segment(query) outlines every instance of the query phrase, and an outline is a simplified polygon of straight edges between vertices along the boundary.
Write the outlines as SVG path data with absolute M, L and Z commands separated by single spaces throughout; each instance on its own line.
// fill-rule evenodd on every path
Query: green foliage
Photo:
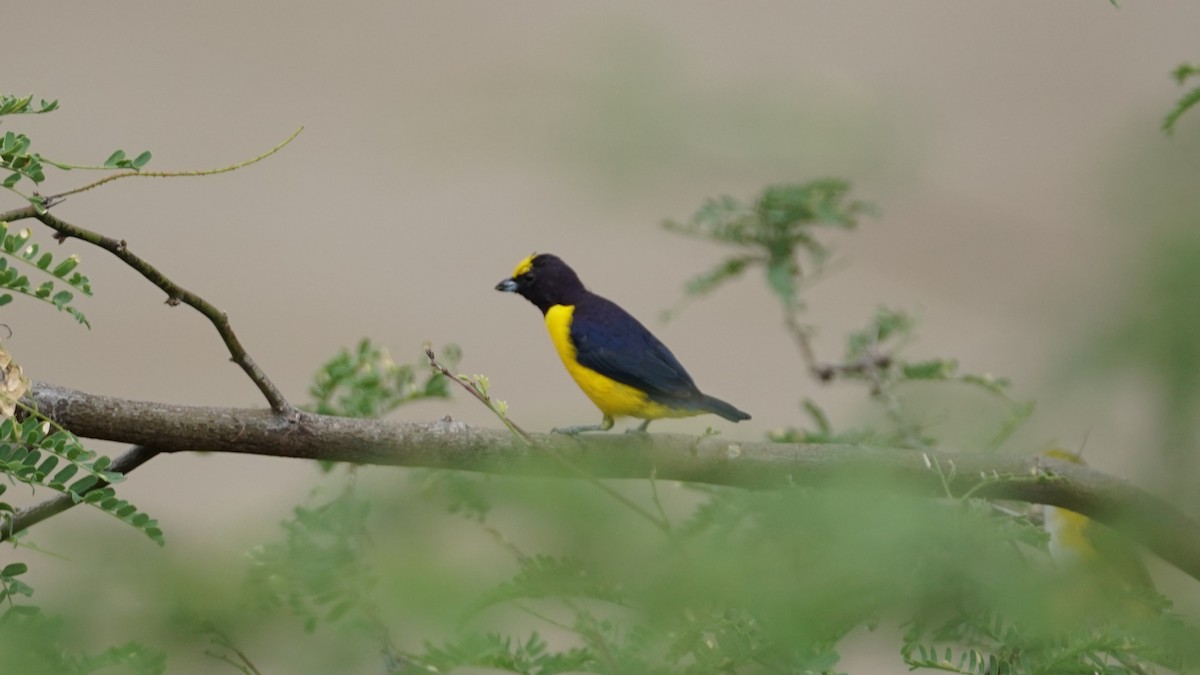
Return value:
M 105 675 L 159 675 L 166 672 L 166 654 L 132 641 L 92 654 L 79 652 L 77 638 L 68 632 L 61 620 L 51 617 L 32 607 L 17 606 L 8 608 L 0 616 L 0 634 L 4 638 L 5 648 L 0 650 L 0 672 L 28 675 L 85 675 L 101 672 Z
M 486 590 L 460 597 L 455 636 L 406 651 L 391 646 L 383 569 L 402 570 L 369 545 L 381 536 L 372 530 L 365 499 L 350 489 L 318 507 L 297 509 L 295 519 L 284 524 L 285 541 L 255 551 L 251 585 L 268 606 L 287 608 L 317 637 L 323 624 L 380 636 L 387 673 L 482 667 L 517 673 L 598 672 L 602 673 L 835 672 L 839 642 L 856 627 L 887 622 L 907 627 L 900 655 L 910 668 L 977 673 L 1136 672 L 1150 661 L 1172 664 L 1195 663 L 1184 641 L 1161 639 L 1182 621 L 1162 610 L 1161 600 L 1138 602 L 1154 612 L 1132 616 L 1121 603 L 1128 593 L 1083 586 L 1046 563 L 1045 532 L 1023 514 L 997 510 L 985 501 L 967 498 L 936 502 L 898 497 L 896 489 L 849 474 L 833 481 L 828 490 L 757 493 L 721 488 L 694 488 L 694 505 L 665 533 L 647 526 L 624 502 L 558 482 L 491 478 L 446 471 L 424 471 L 413 474 L 420 498 L 477 528 L 481 539 L 471 549 L 491 543 L 516 569 Z M 959 375 L 956 363 L 945 360 L 903 361 L 898 356 L 915 323 L 903 313 L 880 309 L 869 325 L 847 338 L 847 365 L 864 360 L 882 368 L 887 388 L 903 382 L 966 385 L 1004 399 L 1009 385 L 998 377 Z M 459 568 L 441 581 L 492 576 L 496 555 L 458 556 L 462 543 L 437 548 L 424 539 L 424 565 Z M 395 513 L 410 521 L 397 533 L 395 519 L 386 519 L 391 537 L 421 539 L 412 531 L 450 527 L 417 513 L 408 502 Z M 527 553 L 503 521 L 536 531 L 538 553 Z M 806 406 L 819 433 L 832 440 L 837 436 L 819 405 Z M 503 631 L 486 628 L 489 616 L 506 615 Z M 1100 599 L 1080 605 L 1078 597 Z
M 163 534 L 156 521 L 127 501 L 116 496 L 111 484 L 125 479 L 122 474 L 109 470 L 110 458 L 86 449 L 74 435 L 33 413 L 20 422 L 11 417 L 0 422 L 0 474 L 11 480 L 70 495 L 76 502 L 88 504 L 134 527 L 160 545 L 164 543 Z M 0 502 L 0 512 L 5 519 L 0 525 L 0 532 L 6 532 L 14 509 L 10 503 Z M 0 496 L 4 491 L 5 485 L 0 484 Z
M 684 298 L 704 295 L 756 265 L 764 266 L 768 288 L 782 304 L 785 318 L 811 374 L 825 382 L 840 380 L 865 384 L 872 400 L 883 408 L 891 428 L 836 430 L 817 403 L 807 399 L 802 406 L 817 428 L 813 430 L 788 427 L 771 432 L 770 439 L 782 442 L 821 443 L 872 443 L 915 448 L 929 448 L 938 444 L 921 420 L 904 407 L 900 387 L 913 383 L 959 383 L 987 392 L 1004 405 L 1003 422 L 984 447 L 994 451 L 1032 415 L 1032 403 L 1011 400 L 1008 381 L 988 375 L 960 374 L 956 360 L 941 358 L 907 361 L 900 356 L 912 338 L 917 322 L 908 312 L 886 308 L 877 309 L 865 328 L 847 335 L 843 361 L 835 363 L 817 362 L 809 336 L 816 330 L 798 319 L 805 305 L 801 293 L 831 254 L 831 249 L 821 238 L 820 225 L 842 230 L 856 228 L 860 217 L 875 210 L 868 202 L 850 198 L 850 184 L 838 178 L 771 186 L 750 204 L 727 196 L 710 200 L 687 222 L 666 221 L 665 226 L 671 231 L 750 249 L 749 253 L 733 256 L 687 282 Z
M 12 611 L 20 611 L 14 601 L 17 596 L 30 597 L 34 590 L 23 581 L 16 578 L 28 572 L 27 564 L 21 563 L 10 563 L 0 569 L 0 604 L 6 606 L 5 612 Z
M 448 513 L 457 514 L 480 523 L 484 522 L 491 508 L 490 500 L 477 477 L 462 472 L 438 470 L 413 471 L 413 482 L 419 486 L 420 494 L 443 509 Z
M 305 630 L 311 632 L 322 622 L 336 622 L 349 618 L 358 619 L 369 618 L 373 612 L 372 594 L 378 582 L 378 574 L 365 562 L 364 553 L 370 544 L 365 524 L 371 505 L 348 489 L 326 502 L 310 507 L 297 507 L 291 520 L 281 523 L 286 535 L 283 541 L 264 545 L 251 552 L 252 567 L 250 589 L 261 604 L 286 608 L 303 620 Z
M 75 165 L 53 160 L 30 150 L 32 140 L 23 133 L 8 131 L 0 138 L 0 170 L 9 172 L 0 182 L 1 186 L 19 195 L 39 209 L 46 207 L 46 199 L 36 193 L 27 195 L 18 191 L 16 187 L 23 179 L 37 185 L 46 180 L 45 165 L 50 165 L 65 171 L 76 169 L 115 170 L 120 169 L 138 171 L 146 165 L 152 157 L 149 151 L 143 152 L 133 159 L 127 159 L 124 150 L 114 151 L 102 165 L 94 166 Z M 0 122 L 4 116 L 49 113 L 59 108 L 58 100 L 47 101 L 43 99 L 35 107 L 32 95 L 20 97 L 0 92 Z
M 308 407 L 316 413 L 349 417 L 370 418 L 380 417 L 407 403 L 428 398 L 449 398 L 448 382 L 444 376 L 415 365 L 395 363 L 386 350 L 373 344 L 369 339 L 363 338 L 353 351 L 345 347 L 318 370 L 308 393 L 314 402 Z M 462 355 L 457 346 L 451 345 L 444 350 L 443 359 L 456 364 Z M 418 375 L 418 371 L 427 373 L 423 380 Z
M 625 599 L 619 585 L 606 579 L 583 560 L 549 555 L 522 556 L 517 559 L 519 570 L 511 580 L 500 585 L 484 595 L 477 609 L 513 600 L 553 597 L 569 597 L 588 598 L 616 603 L 620 603 Z
M 28 675 L 84 675 L 101 671 L 108 673 L 127 673 L 133 675 L 156 675 L 165 672 L 166 655 L 133 642 L 110 648 L 96 654 L 79 653 L 73 639 L 60 620 L 46 615 L 36 606 L 18 603 L 18 598 L 30 598 L 33 594 L 33 588 L 19 578 L 28 571 L 27 564 L 15 562 L 0 567 L 0 638 L 5 646 L 0 652 L 0 672 Z
M 1085 619 L 1067 627 L 1013 622 L 994 611 L 960 611 L 938 621 L 916 621 L 909 625 L 901 652 L 904 662 L 912 669 L 922 668 L 971 675 L 991 675 L 997 673 L 1044 675 L 1075 673 L 1082 675 L 1130 675 L 1154 671 L 1154 664 L 1187 673 L 1195 655 L 1195 648 L 1177 649 L 1163 643 L 1184 625 L 1172 616 L 1154 621 L 1092 622 Z
M 815 373 L 821 380 L 857 383 L 867 386 L 872 400 L 880 405 L 886 414 L 888 424 L 876 424 L 868 428 L 836 430 L 821 406 L 810 398 L 802 401 L 802 407 L 812 426 L 808 428 L 787 427 L 771 432 L 771 439 L 778 442 L 817 443 L 866 443 L 899 447 L 930 448 L 938 446 L 941 440 L 932 435 L 924 422 L 905 405 L 905 392 L 915 387 L 965 386 L 983 393 L 996 404 L 998 412 L 997 426 L 980 449 L 991 452 L 999 448 L 1033 414 L 1033 402 L 1013 399 L 1010 380 L 989 374 L 961 373 L 957 360 L 944 358 L 906 359 L 903 351 L 912 343 L 917 320 L 906 312 L 880 307 L 865 327 L 846 335 L 843 361 L 815 366 Z
M 72 255 L 56 264 L 51 253 L 42 251 L 40 244 L 30 241 L 31 233 L 27 228 L 14 233 L 10 232 L 8 223 L 0 221 L 0 307 L 12 301 L 15 293 L 52 305 L 61 311 L 67 312 L 80 323 L 91 328 L 84 314 L 71 304 L 74 299 L 73 292 L 55 286 L 56 280 L 88 296 L 92 295 L 90 280 L 75 269 L 80 261 L 78 256 Z M 23 268 L 51 278 L 35 286 L 21 271 Z
M 139 170 L 148 163 L 152 155 L 150 151 L 144 151 L 133 159 L 128 159 L 124 150 L 116 150 L 107 158 L 103 164 L 103 168 L 117 168 Z
M 763 266 L 770 288 L 788 308 L 799 305 L 799 284 L 807 264 L 818 269 L 830 252 L 818 239 L 816 229 L 821 226 L 843 229 L 855 228 L 860 216 L 873 210 L 869 204 L 849 197 L 850 183 L 839 179 L 823 179 L 801 184 L 785 184 L 768 187 L 753 202 L 743 202 L 728 196 L 708 200 L 687 222 L 665 221 L 664 225 L 668 230 L 746 249 L 750 252 L 728 258 L 710 270 L 693 278 L 685 287 L 687 295 L 696 296 L 708 293 L 754 266 Z
M 264 611 L 298 618 L 309 635 L 299 643 L 320 642 L 327 627 L 378 642 L 385 672 L 444 672 L 472 666 L 522 673 L 832 673 L 840 661 L 839 645 L 853 630 L 884 625 L 905 629 L 898 655 L 909 668 L 968 673 L 1143 673 L 1160 666 L 1183 672 L 1200 662 L 1194 628 L 1170 613 L 1164 600 L 1054 567 L 1047 558 L 1045 533 L 1030 517 L 963 494 L 935 500 L 904 497 L 896 486 L 850 474 L 835 476 L 824 489 L 759 492 L 629 480 L 608 492 L 581 489 L 576 482 L 482 477 L 446 471 L 420 472 L 373 493 L 359 484 L 364 468 L 331 498 L 315 498 L 282 524 L 282 537 L 252 550 L 246 595 Z M 1032 405 L 1015 401 L 1005 378 L 962 372 L 953 358 L 908 356 L 917 322 L 906 312 L 883 307 L 846 338 L 841 362 L 817 362 L 798 317 L 805 287 L 831 256 L 824 232 L 851 230 L 871 207 L 852 198 L 846 181 L 829 179 L 769 187 L 748 203 L 727 197 L 711 200 L 685 223 L 666 222 L 670 230 L 736 247 L 739 251 L 687 283 L 687 297 L 703 296 L 754 267 L 762 267 L 768 290 L 780 303 L 811 375 L 864 386 L 887 419 L 839 429 L 813 398 L 802 402 L 811 429 L 784 428 L 771 438 L 788 442 L 871 443 L 923 449 L 943 442 L 904 397 L 909 391 L 968 387 L 1004 405 L 1003 421 L 980 449 L 994 451 L 1031 415 Z M 65 431 L 33 415 L 0 423 L 0 469 L 10 480 L 62 492 L 128 522 L 162 544 L 157 524 L 107 487 L 122 477 Z M 25 603 L 32 593 L 23 562 L 0 566 L 0 671 L 26 673 L 165 672 L 165 654 L 131 643 L 87 656 L 60 623 Z M 310 390 L 317 413 L 377 418 L 410 401 L 449 396 L 447 377 L 393 362 L 384 350 L 365 339 L 322 365 Z M 49 302 L 86 323 L 56 282 L 90 295 L 88 280 L 74 272 L 77 258 L 58 263 L 5 225 L 0 241 L 0 306 L 19 293 Z M 31 152 L 26 136 L 8 132 L 0 143 L 0 167 L 9 170 L 4 187 L 45 180 L 44 165 L 74 169 Z M 57 104 L 0 96 L 0 116 L 53 111 Z M 147 152 L 131 159 L 118 149 L 98 169 L 140 170 L 151 157 Z M 486 376 L 463 378 L 506 421 L 504 404 L 490 401 Z M 238 658 L 218 657 L 244 672 L 257 671 L 226 637 L 216 643 Z M 456 618 L 435 640 L 428 615 L 432 605 Z M 16 266 L 26 264 L 53 278 L 35 289 Z M 373 652 L 345 665 L 347 672 L 372 672 Z M 662 528 L 646 527 L 641 503 L 662 514 Z M 399 542 L 407 551 L 388 550 L 380 542 Z M 460 355 L 453 348 L 442 358 L 453 364 Z M 404 649 L 393 645 L 392 634 L 404 635 Z
M 1200 86 L 1195 86 L 1184 94 L 1167 115 L 1164 119 L 1162 127 L 1165 132 L 1169 134 L 1173 133 L 1179 120 L 1183 114 L 1200 103 Z M 1184 86 L 1193 78 L 1200 82 L 1200 64 L 1193 64 L 1183 63 L 1172 72 L 1173 77 L 1180 86 Z
M 30 140 L 26 135 L 9 131 L 0 140 L 0 169 L 12 172 L 0 182 L 3 187 L 11 189 L 23 178 L 38 184 L 45 179 L 41 157 L 35 153 L 29 153 Z M 59 102 L 41 100 L 38 106 L 33 105 L 32 96 L 20 97 L 0 92 L 0 118 L 11 115 L 32 114 L 43 114 L 57 109 Z
M 461 618 L 451 637 L 424 641 L 418 649 L 393 651 L 390 672 L 446 672 L 465 667 L 496 668 L 515 673 L 835 673 L 842 639 L 857 627 L 883 625 L 905 628 L 899 655 L 910 668 L 979 673 L 1149 672 L 1155 663 L 1176 667 L 1198 662 L 1189 637 L 1196 630 L 1160 608 L 1161 600 L 1106 586 L 1107 581 L 1066 574 L 1047 563 L 1044 531 L 1027 517 L 998 510 L 984 500 L 898 498 L 896 488 L 849 473 L 834 479 L 828 489 L 763 492 L 708 487 L 687 491 L 688 499 L 667 501 L 679 524 L 668 533 L 649 527 L 620 502 L 564 482 L 459 475 L 462 481 L 478 483 L 474 500 L 484 504 L 470 513 L 448 506 L 436 491 L 419 492 L 447 510 L 445 517 L 427 513 L 403 492 L 374 495 L 383 517 L 372 524 L 362 506 L 331 508 L 331 519 L 297 511 L 304 537 L 325 543 L 278 549 L 265 569 L 258 553 L 250 584 L 257 592 L 290 589 L 276 605 L 301 615 L 316 640 L 325 640 L 321 626 L 384 636 L 423 617 L 419 606 L 406 609 L 388 578 L 412 576 L 411 563 L 364 544 L 388 536 L 418 547 L 424 566 L 456 570 L 443 577 L 420 574 L 410 581 Z M 481 593 L 451 591 L 466 579 L 495 578 L 497 569 L 513 568 Z M 358 598 L 356 605 L 339 614 L 329 611 L 336 600 L 324 598 Z M 298 531 L 291 522 L 284 526 L 290 543 Z M 354 505 L 363 497 L 338 496 Z M 1123 663 L 1144 669 L 1122 671 Z
M 42 98 L 37 106 L 33 105 L 32 95 L 24 97 L 18 97 L 10 94 L 0 93 L 0 117 L 9 115 L 30 114 L 42 114 L 58 109 L 58 100 L 47 101 Z
M 1113 390 L 1113 384 L 1133 377 L 1148 416 L 1137 436 L 1146 461 L 1162 461 L 1163 491 L 1189 514 L 1198 512 L 1200 493 L 1195 488 L 1200 462 L 1200 424 L 1196 412 L 1200 403 L 1200 314 L 1196 310 L 1196 288 L 1200 288 L 1200 194 L 1195 181 L 1195 158 L 1200 155 L 1200 134 L 1182 134 L 1169 143 L 1147 147 L 1122 147 L 1113 160 L 1104 208 L 1110 212 L 1122 253 L 1119 275 L 1099 275 L 1093 292 L 1100 303 L 1092 312 L 1094 318 L 1066 349 L 1067 374 L 1083 387 L 1077 392 L 1090 398 Z M 1128 227 L 1130 221 L 1139 223 L 1135 230 Z
M 588 651 L 577 648 L 559 652 L 550 651 L 546 642 L 534 631 L 525 641 L 515 641 L 511 638 L 495 633 L 469 633 L 458 641 L 437 645 L 427 642 L 422 656 L 412 662 L 432 672 L 449 672 L 455 669 L 470 666 L 502 669 L 509 672 L 527 675 L 549 675 L 553 673 L 588 671 L 595 666 L 594 658 Z

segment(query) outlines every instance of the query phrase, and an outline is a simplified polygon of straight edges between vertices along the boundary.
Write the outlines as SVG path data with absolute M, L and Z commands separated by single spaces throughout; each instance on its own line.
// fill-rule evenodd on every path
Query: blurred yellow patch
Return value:
M 30 386 L 30 380 L 24 375 L 20 366 L 12 361 L 12 356 L 0 345 L 0 418 L 10 418 L 14 416 L 17 402 L 28 390 Z

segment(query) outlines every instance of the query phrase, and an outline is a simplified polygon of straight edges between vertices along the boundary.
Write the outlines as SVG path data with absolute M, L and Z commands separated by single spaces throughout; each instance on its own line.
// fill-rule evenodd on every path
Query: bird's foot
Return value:
M 552 433 L 559 433 L 573 436 L 581 433 L 595 431 L 608 431 L 613 427 L 615 422 L 613 418 L 606 415 L 601 423 L 593 425 L 578 425 L 560 428 L 558 427 L 552 428 Z
M 564 434 L 573 436 L 581 433 L 595 431 L 603 431 L 604 429 L 601 425 L 597 424 L 595 425 L 576 425 L 565 427 L 556 427 L 551 429 L 552 433 Z

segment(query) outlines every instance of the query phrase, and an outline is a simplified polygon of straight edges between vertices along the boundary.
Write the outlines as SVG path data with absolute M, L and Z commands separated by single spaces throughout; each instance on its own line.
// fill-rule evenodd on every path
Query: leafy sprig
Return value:
M 727 196 L 709 200 L 687 221 L 666 220 L 663 227 L 673 232 L 748 249 L 750 253 L 731 256 L 709 270 L 691 279 L 684 288 L 687 296 L 704 295 L 742 274 L 751 267 L 763 267 L 770 288 L 787 307 L 797 307 L 800 301 L 798 294 L 800 283 L 808 268 L 818 269 L 828 259 L 829 250 L 817 236 L 816 228 L 854 229 L 862 215 L 873 213 L 875 208 L 866 202 L 850 198 L 850 183 L 839 179 L 823 179 L 801 184 L 781 184 L 768 187 L 754 201 L 746 202 Z
M 524 675 L 551 675 L 557 673 L 580 672 L 595 672 L 596 657 L 590 650 L 575 648 L 559 651 L 551 651 L 543 638 L 534 631 L 525 640 L 515 639 L 492 632 L 485 633 L 471 632 L 454 641 L 437 644 L 425 642 L 423 654 L 411 658 L 412 662 L 431 672 L 451 672 L 461 668 L 493 668 Z
M 309 407 L 312 411 L 322 414 L 361 418 L 378 418 L 405 404 L 419 400 L 433 398 L 446 398 L 450 396 L 447 378 L 440 373 L 427 371 L 414 365 L 396 363 L 385 349 L 364 338 L 353 349 L 345 348 L 319 368 L 309 389 L 309 394 L 313 402 Z M 441 356 L 450 363 L 455 365 L 461 358 L 461 350 L 455 345 L 448 345 Z M 418 379 L 418 369 L 426 375 Z
M 152 155 L 148 150 L 129 160 L 123 150 L 115 150 L 101 165 L 76 165 L 53 160 L 31 150 L 32 140 L 23 133 L 8 131 L 0 139 L 0 169 L 11 172 L 0 181 L 1 186 L 19 195 L 39 208 L 46 207 L 46 199 L 36 194 L 26 194 L 15 188 L 23 179 L 37 185 L 46 180 L 45 165 L 50 165 L 65 171 L 76 169 L 107 170 L 122 169 L 140 171 L 150 160 Z M 0 94 L 0 117 L 11 115 L 48 113 L 58 109 L 58 100 L 47 101 L 43 99 L 34 107 L 32 95 L 20 97 L 9 94 Z
M 1163 120 L 1162 130 L 1168 134 L 1173 133 L 1179 120 L 1183 114 L 1200 103 L 1200 85 L 1196 85 L 1186 92 L 1176 103 Z M 1177 67 L 1172 73 L 1173 78 L 1179 86 L 1184 86 L 1194 79 L 1200 83 L 1200 64 L 1194 64 L 1184 63 Z
M 122 474 L 108 469 L 112 459 L 85 448 L 75 436 L 34 411 L 22 406 L 28 416 L 21 420 L 9 417 L 0 422 L 0 473 L 12 480 L 35 487 L 41 487 L 69 495 L 78 503 L 88 504 L 134 527 L 161 546 L 165 539 L 157 521 L 126 500 L 118 497 L 111 485 L 125 479 Z M 5 532 L 15 510 L 11 504 L 0 501 L 0 532 Z M 0 496 L 8 486 L 0 483 Z
M 284 539 L 257 547 L 250 555 L 253 565 L 250 576 L 250 588 L 263 605 L 284 607 L 303 620 L 305 630 L 312 633 L 320 623 L 335 623 L 353 616 L 359 618 L 372 613 L 372 594 L 380 578 L 364 556 L 369 543 L 366 521 L 371 505 L 348 488 L 326 502 L 294 509 L 293 518 L 282 523 L 285 533 Z
M 0 613 L 0 628 L 3 632 L 6 648 L 0 651 L 0 671 L 8 673 L 53 673 L 57 675 L 84 675 L 119 672 L 134 675 L 162 675 L 166 670 L 166 653 L 137 642 L 128 642 L 93 653 L 82 651 L 78 637 L 62 620 L 42 612 L 35 607 L 26 605 L 15 605 Z M 16 568 L 20 564 L 9 564 L 5 569 Z
M 302 130 L 302 126 L 286 139 L 267 152 L 237 164 L 214 169 L 178 171 L 143 171 L 153 156 L 148 150 L 131 157 L 122 149 L 112 151 L 103 162 L 98 164 L 78 164 L 52 159 L 31 150 L 32 142 L 24 133 L 8 131 L 0 139 L 0 174 L 6 170 L 10 172 L 0 180 L 0 186 L 28 201 L 39 213 L 45 213 L 54 200 L 94 188 L 117 179 L 134 176 L 175 177 L 212 175 L 236 170 L 258 162 L 274 154 L 292 141 Z M 26 194 L 16 187 L 24 180 L 37 186 L 47 179 L 45 171 L 47 164 L 63 171 L 82 170 L 110 172 L 108 176 L 69 190 L 47 197 L 34 192 Z M 42 101 L 35 107 L 32 102 L 32 96 L 18 97 L 10 94 L 0 93 L 0 118 L 9 115 L 48 113 L 58 109 L 58 100 Z
M 8 223 L 0 221 L 0 307 L 9 303 L 14 299 L 14 293 L 47 303 L 75 318 L 81 324 L 90 327 L 90 323 L 84 314 L 72 304 L 75 296 L 72 292 L 55 284 L 61 283 L 86 296 L 92 296 L 90 280 L 76 269 L 81 259 L 76 255 L 71 255 L 56 264 L 52 253 L 43 251 L 39 243 L 31 241 L 31 231 L 27 228 L 11 233 Z M 36 285 L 22 272 L 23 268 L 50 278 Z

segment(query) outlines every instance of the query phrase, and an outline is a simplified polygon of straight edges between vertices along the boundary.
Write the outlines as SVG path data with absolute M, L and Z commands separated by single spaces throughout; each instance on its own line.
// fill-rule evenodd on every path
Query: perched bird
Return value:
M 1154 585 L 1138 552 L 1129 541 L 1114 531 L 1081 514 L 1063 508 L 1046 505 L 1044 509 L 1044 526 L 1050 537 L 1049 552 L 1058 565 L 1074 573 L 1083 573 L 1096 578 L 1105 577 L 1128 589 L 1153 589 Z M 1045 457 L 1077 465 L 1086 464 L 1080 456 L 1062 449 L 1052 449 L 1042 453 Z
M 518 263 L 511 277 L 498 282 L 495 290 L 518 293 L 542 311 L 552 342 L 571 376 L 604 415 L 601 424 L 568 427 L 554 431 L 571 434 L 612 429 L 616 417 L 635 417 L 645 420 L 638 429 L 644 431 L 653 419 L 712 413 L 734 422 L 751 418 L 748 414 L 723 401 L 702 393 L 672 353 L 634 317 L 614 303 L 587 290 L 573 270 L 559 258 L 550 254 L 534 254 Z

